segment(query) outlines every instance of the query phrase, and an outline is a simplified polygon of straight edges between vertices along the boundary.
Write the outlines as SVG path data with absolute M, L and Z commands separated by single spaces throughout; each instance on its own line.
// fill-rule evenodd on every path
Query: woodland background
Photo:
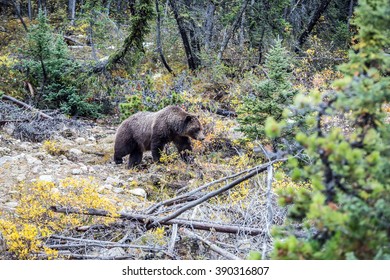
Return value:
M 36 1 L 0 0 L 0 259 L 371 259 L 388 259 L 390 255 L 389 77 L 390 69 L 390 3 L 385 0 L 222 0 L 218 1 L 160 0 L 40 0 Z M 181 162 L 174 147 L 168 146 L 159 164 L 146 155 L 141 166 L 130 170 L 112 164 L 114 132 L 121 120 L 138 111 L 156 111 L 172 103 L 198 115 L 205 128 L 206 139 L 203 143 L 193 140 L 195 161 L 192 165 Z

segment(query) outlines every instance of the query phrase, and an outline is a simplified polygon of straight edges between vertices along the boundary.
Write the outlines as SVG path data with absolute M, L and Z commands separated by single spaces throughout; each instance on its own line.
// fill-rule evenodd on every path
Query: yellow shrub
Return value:
M 61 155 L 65 153 L 66 152 L 61 145 L 61 144 L 55 141 L 47 140 L 45 140 L 42 147 L 45 151 L 51 155 L 55 156 L 56 155 Z
M 117 216 L 117 209 L 115 205 L 107 199 L 100 196 L 97 190 L 98 185 L 95 183 L 93 178 L 81 179 L 66 178 L 57 185 L 51 182 L 43 181 L 37 181 L 31 184 L 27 184 L 23 183 L 17 186 L 17 195 L 18 205 L 13 213 L 8 212 L 1 215 L 0 222 L 0 230 L 4 237 L 9 252 L 13 254 L 17 259 L 35 259 L 37 253 L 45 254 L 47 258 L 53 258 L 57 256 L 56 251 L 45 247 L 41 240 L 56 232 L 59 232 L 76 226 L 88 224 L 103 223 L 107 224 L 113 222 Z M 111 217 L 107 218 L 101 217 L 91 217 L 86 215 L 72 214 L 65 215 L 60 213 L 56 213 L 50 210 L 50 206 L 57 206 L 76 209 L 82 212 L 90 208 L 104 209 L 109 212 Z

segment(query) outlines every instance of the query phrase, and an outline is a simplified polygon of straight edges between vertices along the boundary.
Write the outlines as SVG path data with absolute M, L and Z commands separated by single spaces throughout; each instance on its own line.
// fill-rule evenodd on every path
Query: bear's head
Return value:
M 192 115 L 188 115 L 185 117 L 184 126 L 183 135 L 190 137 L 197 140 L 203 141 L 205 138 L 203 131 L 203 128 L 199 120 L 196 116 Z

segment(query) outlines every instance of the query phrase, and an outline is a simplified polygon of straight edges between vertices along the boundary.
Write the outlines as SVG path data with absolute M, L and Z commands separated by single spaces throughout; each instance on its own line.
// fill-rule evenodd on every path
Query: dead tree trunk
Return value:
M 218 59 L 219 61 L 222 57 L 223 53 L 225 50 L 233 34 L 238 27 L 241 21 L 241 18 L 249 2 L 249 0 L 244 0 L 242 6 L 240 10 L 237 14 L 235 19 L 230 29 L 226 34 L 220 48 L 220 50 L 218 54 Z
M 214 24 L 214 13 L 215 15 L 216 6 L 213 1 L 210 1 L 207 7 L 206 14 L 206 18 L 204 30 L 205 30 L 205 49 L 207 52 L 210 48 L 212 39 L 212 35 Z
M 70 21 L 71 25 L 74 25 L 75 15 L 76 4 L 76 0 L 69 0 L 68 5 L 68 9 Z
M 195 56 L 193 51 L 185 29 L 185 25 L 183 19 L 179 14 L 177 5 L 175 0 L 169 0 L 170 5 L 172 10 L 174 14 L 174 16 L 178 26 L 179 32 L 181 36 L 187 59 L 188 65 L 191 70 L 195 70 L 200 66 L 200 62 L 199 58 Z
M 332 0 L 323 0 L 325 1 L 321 1 L 319 6 L 314 12 L 306 28 L 300 36 L 299 35 L 298 41 L 298 45 L 296 49 L 294 50 L 299 53 L 299 50 L 306 41 L 308 36 L 309 36 L 313 29 L 316 24 L 320 18 L 321 16 L 326 10 L 331 1 Z
M 156 31 L 156 38 L 157 50 L 160 56 L 162 62 L 165 67 L 168 71 L 169 73 L 174 74 L 173 71 L 167 62 L 163 53 L 161 39 L 161 20 L 159 7 L 158 0 L 155 0 L 156 10 L 157 17 L 156 18 L 156 24 L 157 22 Z

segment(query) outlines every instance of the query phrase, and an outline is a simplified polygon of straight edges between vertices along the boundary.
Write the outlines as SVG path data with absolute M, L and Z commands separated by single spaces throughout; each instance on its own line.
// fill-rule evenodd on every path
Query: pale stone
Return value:
M 113 188 L 113 192 L 119 194 L 124 192 L 125 191 L 121 188 L 117 187 L 115 188 Z
M 115 185 L 113 186 L 118 185 L 124 184 L 122 183 L 124 182 L 120 179 L 118 178 L 120 177 L 107 177 L 105 181 L 108 184 Z
M 25 174 L 21 174 L 16 177 L 16 178 L 18 182 L 21 182 L 26 180 L 26 175 Z
M 137 196 L 146 197 L 147 195 L 146 191 L 144 189 L 140 188 L 137 188 L 129 190 L 129 194 L 130 193 Z
M 52 175 L 41 175 L 40 177 L 39 175 L 39 180 L 43 181 L 52 182 L 53 182 L 54 184 L 55 180 Z
M 10 202 L 6 202 L 4 205 L 7 207 L 12 208 L 16 208 L 18 206 L 18 202 L 14 201 L 8 201 Z
M 78 175 L 82 174 L 82 170 L 80 169 L 72 169 L 71 173 L 73 174 L 71 175 Z
M 0 166 L 1 166 L 7 162 L 13 161 L 13 158 L 9 156 L 3 156 L 5 157 L 1 157 L 0 160 Z
M 69 153 L 74 155 L 76 156 L 80 156 L 84 153 L 80 150 L 75 148 L 73 148 L 69 150 Z
M 26 159 L 28 164 L 31 165 L 41 165 L 42 163 L 42 161 L 37 158 L 30 155 L 26 155 L 25 157 Z
M 79 137 L 75 139 L 75 142 L 80 145 L 84 144 L 86 141 L 86 139 L 82 137 Z

